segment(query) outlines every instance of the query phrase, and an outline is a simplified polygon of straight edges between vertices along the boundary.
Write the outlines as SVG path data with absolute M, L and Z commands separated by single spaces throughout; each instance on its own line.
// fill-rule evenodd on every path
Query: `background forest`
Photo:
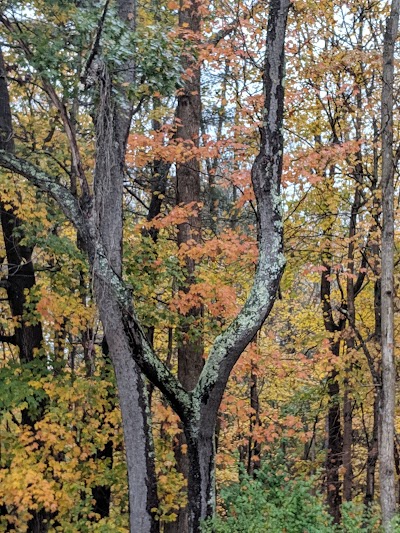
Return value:
M 304 0 L 266 2 L 255 0 L 140 0 L 136 2 L 72 0 L 0 0 L 0 152 L 28 162 L 20 167 L 1 155 L 0 188 L 0 532 L 175 532 L 198 531 L 188 519 L 186 482 L 190 468 L 187 450 L 192 436 L 183 390 L 194 390 L 208 353 L 246 302 L 255 277 L 260 237 L 260 202 L 253 190 L 251 172 L 264 135 L 268 81 L 265 44 L 279 26 L 267 23 L 274 7 L 289 10 L 285 39 L 286 71 L 283 123 L 284 151 L 276 228 L 283 233 L 285 268 L 279 263 L 268 320 L 254 335 L 232 371 L 215 424 L 216 451 L 217 517 L 201 523 L 204 531 L 231 532 L 377 531 L 381 530 L 378 432 L 381 422 L 381 364 L 382 110 L 384 38 L 399 2 Z M 112 298 L 93 273 L 97 255 L 86 243 L 78 218 L 91 201 L 100 214 L 96 220 L 114 274 L 124 281 L 146 338 L 137 360 L 116 355 L 122 334 L 114 307 L 99 312 Z M 400 87 L 395 68 L 393 122 L 394 200 L 395 218 L 399 208 L 399 111 L 395 103 Z M 153 523 L 141 526 L 133 514 L 137 496 L 127 470 L 149 488 L 156 478 L 157 492 L 149 490 L 144 503 Z M 394 432 L 395 503 L 400 503 L 400 425 L 397 417 Z M 125 460 L 128 447 L 141 453 L 135 439 L 138 426 L 143 437 L 143 459 Z M 80 201 L 76 225 L 67 212 L 69 198 L 64 191 Z M 399 268 L 395 269 L 393 306 L 398 311 Z M 146 355 L 151 349 L 165 365 L 151 367 Z M 122 177 L 119 190 L 112 178 L 115 167 Z M 131 418 L 132 426 L 122 421 L 120 405 Z M 394 331 L 396 346 L 400 323 L 395 312 Z M 399 265 L 396 226 L 394 264 Z M 166 366 L 165 389 L 159 378 Z

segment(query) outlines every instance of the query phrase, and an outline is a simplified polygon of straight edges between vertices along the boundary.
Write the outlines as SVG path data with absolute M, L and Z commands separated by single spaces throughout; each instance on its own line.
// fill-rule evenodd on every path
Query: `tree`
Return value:
M 74 225 L 88 257 L 94 281 L 94 291 L 116 372 L 123 415 L 129 469 L 138 468 L 136 478 L 130 477 L 131 482 L 142 481 L 136 493 L 144 496 L 141 507 L 133 498 L 132 528 L 143 523 L 142 531 L 155 530 L 150 517 L 149 498 L 145 491 L 152 490 L 149 444 L 143 386 L 137 367 L 160 389 L 181 419 L 187 441 L 189 464 L 189 531 L 198 531 L 201 520 L 212 514 L 215 506 L 214 477 L 215 459 L 214 436 L 218 408 L 232 368 L 245 348 L 254 337 L 271 310 L 284 266 L 280 204 L 280 184 L 282 168 L 282 129 L 284 94 L 284 48 L 286 23 L 290 4 L 289 0 L 271 0 L 268 24 L 266 59 L 263 80 L 265 100 L 263 121 L 260 127 L 260 150 L 252 169 L 252 179 L 258 210 L 259 244 L 259 259 L 252 289 L 243 308 L 234 321 L 215 341 L 196 385 L 192 391 L 185 390 L 168 368 L 157 358 L 135 313 L 130 292 L 121 279 L 120 273 L 122 213 L 120 209 L 123 178 L 122 168 L 125 144 L 130 120 L 131 106 L 124 98 L 124 89 L 118 88 L 119 99 L 115 99 L 112 88 L 119 85 L 112 78 L 100 50 L 96 49 L 89 71 L 98 88 L 95 118 L 97 147 L 93 196 L 86 178 L 80 173 L 80 192 L 75 195 L 55 177 L 26 160 L 2 151 L 0 157 L 1 166 L 25 177 L 34 185 L 51 196 Z M 120 15 L 124 20 L 131 20 L 133 11 L 124 2 L 118 6 Z M 135 416 L 136 441 L 131 443 L 126 425 L 131 425 Z
M 176 137 L 188 149 L 199 147 L 201 116 L 201 100 L 200 65 L 195 53 L 196 41 L 200 36 L 201 12 L 201 4 L 196 0 L 192 0 L 188 3 L 182 2 L 179 9 L 179 28 L 183 36 L 189 41 L 189 49 L 183 51 L 182 58 L 183 78 L 183 87 L 179 90 L 176 117 L 177 122 Z M 178 378 L 183 387 L 187 390 L 192 390 L 197 382 L 204 363 L 203 356 L 204 349 L 201 332 L 201 322 L 202 308 L 194 305 L 181 319 L 180 330 L 180 340 L 178 348 Z M 177 164 L 176 173 L 176 202 L 178 206 L 191 204 L 197 206 L 196 212 L 183 223 L 179 224 L 177 238 L 178 246 L 190 246 L 192 242 L 199 243 L 201 239 L 201 218 L 199 213 L 201 184 L 200 175 L 200 162 L 196 156 L 183 163 Z M 179 289 L 187 293 L 195 280 L 195 261 L 187 255 L 185 263 L 186 271 L 185 281 Z M 186 508 L 179 510 L 177 522 L 166 526 L 166 531 L 186 531 L 188 527 L 188 514 Z M 176 454 L 179 471 L 188 477 L 188 458 L 182 451 L 183 439 L 179 439 Z
M 394 74 L 394 48 L 398 30 L 400 3 L 394 0 L 391 6 L 391 11 L 387 23 L 384 41 L 383 60 L 383 77 L 381 115 L 382 141 L 382 223 L 381 284 L 382 370 L 379 441 L 380 479 L 381 485 L 381 503 L 383 527 L 386 532 L 393 531 L 391 522 L 396 512 L 394 444 L 395 389 L 396 371 L 394 356 L 394 273 L 394 179 L 395 161 L 393 153 L 393 108 Z
M 94 113 L 96 147 L 93 195 L 90 190 L 83 165 L 71 109 L 69 111 L 48 78 L 48 71 L 40 72 L 43 89 L 59 113 L 69 141 L 72 159 L 71 183 L 69 188 L 61 185 L 58 179 L 53 180 L 58 193 L 55 197 L 72 222 L 77 224 L 79 244 L 88 253 L 93 266 L 96 250 L 95 240 L 101 239 L 102 253 L 108 269 L 119 279 L 122 270 L 122 205 L 123 183 L 126 144 L 133 112 L 133 103 L 129 100 L 125 86 L 134 81 L 135 67 L 133 60 L 125 60 L 123 80 L 111 80 L 109 66 L 102 56 L 99 40 L 108 8 L 107 2 L 98 24 L 97 35 L 85 66 L 83 81 L 89 87 L 92 82 L 96 87 L 97 104 Z M 149 425 L 145 383 L 137 365 L 131 355 L 128 341 L 122 332 L 122 322 L 114 308 L 116 302 L 111 299 L 108 306 L 98 306 L 117 378 L 123 422 L 128 470 L 130 511 L 132 528 L 138 526 L 144 531 L 158 531 L 158 523 L 154 517 L 157 502 L 152 441 Z M 117 17 L 132 33 L 135 21 L 135 3 L 122 1 L 116 4 Z M 95 274 L 95 268 L 93 274 L 96 295 L 98 302 L 108 303 L 109 285 L 102 282 Z M 38 66 L 22 31 L 18 31 L 17 39 L 28 60 Z M 17 29 L 19 24 L 3 14 L 2 23 L 10 31 Z M 118 91 L 118 98 L 111 94 L 114 89 Z

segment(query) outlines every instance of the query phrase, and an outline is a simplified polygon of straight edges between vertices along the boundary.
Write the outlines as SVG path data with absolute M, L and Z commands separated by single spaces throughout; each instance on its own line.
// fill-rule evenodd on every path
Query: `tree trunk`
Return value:
M 255 428 L 260 426 L 260 410 L 259 395 L 257 375 L 257 368 L 254 362 L 251 363 L 250 388 L 250 406 L 252 410 L 250 417 L 250 432 L 248 450 L 247 472 L 249 476 L 253 476 L 260 466 L 261 443 L 254 439 L 252 435 Z
M 340 523 L 341 517 L 341 505 L 342 501 L 341 490 L 341 483 L 339 475 L 339 470 L 342 463 L 342 455 L 343 447 L 341 431 L 341 427 L 339 395 L 339 385 L 337 381 L 337 372 L 333 371 L 329 379 L 328 391 L 329 397 L 328 424 L 327 452 L 326 465 L 326 475 L 327 497 L 329 512 L 333 518 L 336 524 Z
M 35 284 L 35 274 L 32 259 L 33 249 L 20 244 L 24 237 L 21 220 L 14 214 L 13 210 L 5 209 L 2 201 L 0 199 L 1 222 L 6 252 L 8 267 L 8 271 L 6 288 L 12 316 L 19 321 L 19 327 L 15 327 L 15 334 L 14 344 L 18 346 L 20 359 L 23 364 L 33 360 L 35 350 L 39 349 L 43 340 L 41 323 L 33 325 L 25 323 L 24 318 L 26 298 L 26 294 Z M 0 149 L 14 153 L 14 142 L 9 97 L 6 79 L 5 67 L 2 53 L 0 48 Z
M 183 56 L 182 61 L 184 70 L 189 69 L 193 72 L 190 79 L 185 82 L 183 93 L 178 96 L 178 105 L 176 115 L 178 122 L 176 137 L 191 146 L 198 147 L 201 121 L 200 74 L 200 67 L 196 59 L 188 57 L 188 51 Z M 203 345 L 201 331 L 196 333 L 196 329 L 201 329 L 201 323 L 202 311 L 201 307 L 193 307 L 182 320 L 182 339 L 178 348 L 178 378 L 186 390 L 193 390 L 203 367 Z M 177 164 L 176 181 L 177 205 L 184 205 L 200 202 L 200 165 L 198 157 L 194 157 L 184 164 Z M 179 15 L 179 26 L 198 35 L 200 28 L 200 16 L 199 12 L 200 4 L 197 0 L 192 0 L 181 8 Z M 178 246 L 191 242 L 200 242 L 201 236 L 201 219 L 199 215 L 189 217 L 188 222 L 178 225 Z M 185 262 L 186 270 L 186 280 L 180 290 L 188 291 L 194 282 L 195 263 L 192 258 L 187 257 Z
M 352 457 L 352 417 L 353 403 L 351 399 L 351 389 L 349 385 L 348 377 L 346 377 L 343 386 L 344 390 L 343 409 L 343 449 L 342 462 L 344 470 L 343 485 L 343 501 L 352 501 L 352 486 L 353 480 Z
M 111 291 L 98 280 L 95 284 L 95 292 L 99 306 L 100 316 L 103 323 L 108 344 L 110 348 L 110 354 L 115 370 L 123 424 L 125 452 L 127 461 L 129 493 L 130 527 L 131 533 L 156 533 L 160 528 L 154 517 L 154 510 L 158 505 L 154 464 L 154 454 L 147 402 L 147 389 L 142 376 L 136 364 L 130 354 L 131 349 L 125 335 L 120 309 Z
M 327 446 L 326 469 L 326 485 L 328 509 L 336 524 L 340 523 L 341 519 L 341 505 L 342 501 L 341 488 L 341 482 L 339 474 L 339 470 L 342 463 L 343 443 L 341 429 L 341 418 L 339 394 L 340 390 L 337 371 L 333 369 L 328 378 L 328 390 L 329 402 L 327 424 Z M 330 342 L 331 352 L 335 357 L 339 357 L 341 342 L 340 338 L 335 338 L 343 329 L 346 320 L 342 318 L 336 323 L 333 315 L 333 311 L 331 303 L 331 280 L 330 282 L 331 268 L 330 264 L 331 258 L 331 254 L 329 250 L 323 253 L 323 265 L 325 268 L 321 275 L 321 299 L 323 311 L 323 318 L 326 331 L 331 335 Z
M 378 458 L 378 437 L 379 415 L 379 409 L 380 401 L 378 395 L 378 391 L 377 390 L 374 396 L 373 413 L 373 426 L 372 437 L 368 445 L 368 452 L 366 468 L 366 484 L 364 500 L 364 505 L 367 511 L 370 508 L 374 500 L 375 494 L 375 477 L 376 465 Z
M 206 518 L 212 517 L 215 511 L 215 422 L 211 421 L 203 427 L 187 427 L 185 432 L 187 444 L 189 468 L 188 487 L 189 513 L 188 511 L 188 531 L 195 533 L 200 532 L 200 522 Z
M 381 112 L 382 144 L 382 245 L 381 276 L 381 310 L 382 332 L 381 344 L 382 354 L 382 385 L 380 413 L 379 444 L 380 478 L 380 494 L 383 528 L 386 533 L 394 530 L 391 524 L 396 510 L 394 443 L 395 389 L 396 371 L 394 357 L 394 306 L 393 302 L 394 294 L 394 169 L 393 142 L 393 95 L 394 73 L 394 47 L 398 31 L 399 13 L 400 4 L 399 0 L 393 0 L 384 38 L 382 103 Z
M 358 162 L 355 167 L 355 179 L 356 187 L 351 212 L 349 228 L 348 261 L 347 269 L 350 274 L 347 278 L 347 311 L 348 321 L 351 329 L 355 324 L 356 320 L 355 307 L 355 300 L 358 292 L 361 288 L 364 277 L 364 273 L 359 273 L 356 284 L 354 282 L 354 251 L 355 245 L 354 241 L 357 229 L 357 218 L 361 202 L 360 188 L 363 180 L 363 170 L 361 162 L 362 155 L 360 151 L 357 155 Z M 352 464 L 352 443 L 353 439 L 352 432 L 353 402 L 351 396 L 351 385 L 350 381 L 352 372 L 354 366 L 352 362 L 349 362 L 345 372 L 346 373 L 343 385 L 344 390 L 343 409 L 343 465 L 344 469 L 343 488 L 343 497 L 344 501 L 351 501 L 352 497 L 353 471 Z M 346 340 L 347 351 L 351 359 L 353 356 L 353 352 L 355 345 L 354 330 Z
M 264 107 L 266 115 L 261 129 L 260 151 L 252 167 L 252 181 L 257 201 L 260 233 L 259 248 L 259 260 L 256 273 L 255 282 L 246 303 L 239 316 L 219 338 L 211 350 L 198 384 L 193 392 L 191 419 L 184 423 L 185 432 L 188 443 L 189 471 L 189 533 L 198 532 L 200 521 L 212 516 L 215 510 L 215 429 L 218 410 L 230 372 L 242 351 L 254 338 L 271 309 L 285 264 L 279 265 L 282 247 L 281 218 L 279 207 L 280 179 L 282 168 L 283 141 L 282 130 L 284 91 L 283 87 L 284 71 L 284 43 L 287 17 L 290 3 L 286 0 L 271 0 L 267 33 L 267 43 L 265 69 L 263 79 L 265 100 Z M 259 327 L 250 319 L 261 302 L 264 309 Z M 269 260 L 271 250 L 274 256 L 273 264 Z M 274 295 L 272 299 L 265 295 L 269 293 Z M 221 364 L 216 365 L 217 358 Z
M 187 143 L 189 148 L 194 147 L 199 147 L 199 140 L 201 121 L 200 65 L 197 59 L 191 56 L 191 50 L 185 50 L 181 58 L 181 62 L 184 72 L 190 69 L 191 75 L 185 82 L 184 87 L 178 96 L 178 104 L 176 113 L 177 123 L 176 137 L 180 142 Z M 204 364 L 203 356 L 202 323 L 202 308 L 194 305 L 180 321 L 180 337 L 178 345 L 178 379 L 187 391 L 194 389 Z M 184 163 L 177 164 L 176 173 L 176 205 L 186 205 L 193 202 L 200 204 L 200 163 L 197 156 Z M 194 36 L 199 34 L 201 18 L 199 12 L 200 4 L 198 0 L 181 3 L 179 14 L 179 27 L 184 31 L 190 30 Z M 200 243 L 201 235 L 201 219 L 199 215 L 189 217 L 187 222 L 179 225 L 177 239 L 179 247 L 192 242 Z M 188 455 L 182 452 L 182 446 L 186 443 L 185 435 L 182 431 L 179 435 L 175 451 L 178 471 L 187 479 L 189 474 L 189 462 Z M 178 510 L 176 522 L 165 523 L 165 533 L 186 533 L 188 529 L 188 506 Z M 185 280 L 180 289 L 187 293 L 195 280 L 195 261 L 187 256 L 185 262 L 186 273 Z
M 154 510 L 158 504 L 156 489 L 153 448 L 146 387 L 141 373 L 131 354 L 131 349 L 125 334 L 121 310 L 110 287 L 97 277 L 94 267 L 94 291 L 117 380 L 124 434 L 124 440 L 127 462 L 129 489 L 130 519 L 130 531 L 152 532 L 159 531 L 159 525 L 154 516 Z M 122 248 L 123 216 L 122 209 L 124 168 L 126 144 L 132 114 L 117 107 L 113 98 L 113 85 L 106 65 L 99 60 L 96 73 L 99 85 L 99 104 L 95 121 L 96 131 L 96 150 L 94 188 L 95 194 L 95 224 L 110 266 L 119 278 L 122 274 Z

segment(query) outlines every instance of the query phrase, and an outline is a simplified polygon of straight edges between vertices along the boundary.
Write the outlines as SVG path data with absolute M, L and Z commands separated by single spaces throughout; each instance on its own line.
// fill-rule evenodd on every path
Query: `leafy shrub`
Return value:
M 342 507 L 342 524 L 335 526 L 324 504 L 322 495 L 315 491 L 312 480 L 302 478 L 292 479 L 285 465 L 284 456 L 265 462 L 254 478 L 249 477 L 242 468 L 239 482 L 224 486 L 220 492 L 222 510 L 218 516 L 205 522 L 201 530 L 205 533 L 353 533 L 360 530 L 372 533 L 381 531 L 379 505 L 373 506 L 367 514 L 362 504 L 351 502 L 344 503 Z M 398 518 L 394 525 L 394 531 L 400 532 L 400 522 Z
M 264 464 L 253 480 L 245 472 L 241 472 L 240 481 L 223 488 L 220 494 L 224 511 L 222 515 L 204 523 L 203 528 L 204 533 L 254 533 L 267 532 L 276 533 L 280 532 L 295 533 L 332 533 L 333 529 L 331 518 L 323 506 L 322 499 L 319 494 L 313 494 L 311 482 L 303 479 L 295 480 L 289 478 L 287 469 L 275 461 Z

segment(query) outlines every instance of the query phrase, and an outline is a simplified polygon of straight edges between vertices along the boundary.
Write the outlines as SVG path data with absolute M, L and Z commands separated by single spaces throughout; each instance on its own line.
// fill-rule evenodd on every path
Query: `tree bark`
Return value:
M 254 337 L 271 310 L 284 266 L 282 236 L 282 224 L 279 204 L 280 184 L 282 169 L 283 140 L 282 133 L 284 94 L 284 46 L 287 17 L 290 3 L 285 0 L 271 0 L 267 33 L 266 61 L 263 79 L 265 100 L 264 104 L 265 114 L 263 124 L 260 129 L 260 149 L 252 168 L 252 180 L 257 202 L 260 235 L 259 246 L 259 260 L 254 284 L 248 299 L 242 311 L 230 327 L 215 342 L 193 394 L 195 412 L 189 424 L 185 424 L 190 465 L 189 474 L 189 532 L 198 531 L 200 522 L 213 514 L 215 507 L 215 428 L 218 409 L 230 372 L 242 351 Z M 260 304 L 264 310 L 255 321 L 256 310 Z M 258 283 L 263 278 L 268 285 Z
M 30 325 L 25 322 L 24 318 L 26 299 L 26 294 L 35 284 L 35 274 L 32 259 L 32 248 L 20 244 L 24 237 L 22 223 L 15 214 L 13 209 L 5 209 L 3 202 L 0 198 L 1 222 L 4 239 L 8 268 L 6 289 L 12 316 L 18 320 L 20 325 L 15 330 L 15 343 L 19 349 L 19 356 L 22 363 L 33 361 L 34 351 L 40 348 L 43 338 L 41 324 Z M 0 48 L 0 149 L 14 154 L 14 141 L 9 97 L 6 79 L 5 67 L 2 53 Z
M 257 371 L 256 366 L 253 361 L 251 365 L 250 382 L 250 406 L 252 410 L 250 417 L 250 432 L 248 450 L 247 471 L 248 475 L 254 477 L 255 473 L 260 468 L 260 460 L 261 446 L 260 442 L 255 439 L 253 439 L 252 434 L 255 428 L 260 426 L 260 408 L 258 384 Z
M 354 254 L 355 244 L 354 239 L 356 235 L 357 227 L 357 218 L 361 202 L 361 198 L 360 189 L 363 177 L 363 171 L 361 161 L 361 153 L 359 152 L 357 156 L 358 160 L 355 170 L 355 184 L 356 188 L 350 216 L 348 252 L 348 263 L 347 268 L 350 275 L 347 278 L 347 313 L 350 328 L 356 323 L 355 304 L 355 300 L 358 292 L 361 288 L 364 273 L 360 273 L 355 285 L 353 278 L 354 274 Z M 352 496 L 353 473 L 352 462 L 352 447 L 353 439 L 352 432 L 353 402 L 351 396 L 351 386 L 350 382 L 353 365 L 350 361 L 345 371 L 346 373 L 344 380 L 343 419 L 343 465 L 344 469 L 343 486 L 343 497 L 344 501 L 352 501 Z M 355 346 L 354 332 L 352 332 L 346 341 L 347 350 L 351 357 Z
M 328 378 L 328 390 L 329 402 L 327 424 L 327 445 L 326 468 L 326 485 L 328 509 L 336 524 L 340 523 L 341 519 L 341 506 L 342 502 L 341 485 L 339 470 L 342 463 L 343 444 L 341 426 L 341 415 L 339 395 L 340 389 L 338 381 L 338 372 L 334 369 L 330 374 Z M 336 357 L 340 356 L 341 338 L 334 338 L 341 333 L 345 324 L 345 319 L 341 318 L 338 322 L 335 321 L 331 302 L 331 283 L 330 279 L 331 273 L 331 253 L 330 250 L 323 252 L 323 265 L 325 269 L 321 274 L 321 298 L 323 313 L 324 325 L 326 330 L 330 335 L 330 346 L 332 354 Z M 327 233 L 331 232 L 329 227 Z
M 120 309 L 109 286 L 96 275 L 96 269 L 92 263 L 94 282 L 94 291 L 116 375 L 123 425 L 128 474 L 130 514 L 130 531 L 156 532 L 160 527 L 153 514 L 158 505 L 155 474 L 154 457 L 147 392 L 143 377 L 137 364 L 131 356 L 131 349 L 125 333 Z M 99 102 L 95 121 L 96 135 L 96 150 L 94 180 L 94 198 L 95 206 L 94 215 L 96 231 L 102 243 L 109 266 L 118 278 L 122 277 L 123 195 L 123 184 L 126 144 L 132 116 L 132 106 L 125 102 L 125 106 L 116 104 L 113 94 L 114 87 L 106 65 L 101 58 L 97 58 L 95 75 L 98 81 Z M 123 93 L 119 95 L 122 101 Z
M 372 437 L 368 445 L 368 451 L 366 469 L 366 485 L 364 499 L 364 505 L 367 512 L 370 509 L 375 497 L 375 477 L 376 465 L 378 458 L 378 437 L 379 415 L 379 407 L 380 403 L 378 395 L 378 391 L 375 390 L 373 408 L 373 424 Z
M 179 142 L 187 143 L 189 150 L 192 146 L 198 149 L 201 121 L 200 65 L 190 49 L 184 51 L 181 58 L 182 67 L 184 72 L 190 71 L 191 75 L 185 80 L 183 89 L 178 93 L 178 103 L 176 112 L 177 126 L 176 137 Z M 204 364 L 203 355 L 203 343 L 201 330 L 202 324 L 202 306 L 193 306 L 185 315 L 180 318 L 180 338 L 178 344 L 178 379 L 186 390 L 193 390 L 197 382 Z M 176 205 L 186 205 L 192 203 L 200 204 L 200 161 L 196 156 L 183 163 L 177 164 L 176 173 Z M 200 2 L 196 0 L 191 0 L 187 2 L 181 2 L 179 13 L 179 27 L 183 32 L 192 31 L 192 40 L 199 36 L 201 20 L 200 11 Z M 193 216 L 189 216 L 187 222 L 178 225 L 177 246 L 188 245 L 192 242 L 199 243 L 201 238 L 201 219 L 199 213 Z M 178 471 L 187 479 L 189 474 L 189 465 L 188 454 L 182 452 L 182 446 L 186 443 L 185 434 L 180 432 L 175 450 Z M 165 523 L 165 533 L 186 533 L 188 529 L 188 506 L 178 510 L 176 522 Z M 195 261 L 189 257 L 185 258 L 185 282 L 178 288 L 187 293 L 195 280 Z M 191 46 L 195 46 L 195 42 L 190 42 Z
M 185 86 L 178 98 L 178 103 L 176 115 L 178 123 L 176 137 L 190 146 L 198 147 L 201 121 L 200 72 L 200 67 L 197 60 L 188 56 L 190 52 L 186 52 L 182 58 L 184 72 L 188 69 L 193 73 L 185 83 Z M 182 328 L 182 340 L 178 348 L 178 377 L 183 386 L 188 390 L 193 390 L 203 367 L 203 346 L 201 333 L 195 334 L 195 329 L 200 327 L 202 311 L 201 307 L 193 307 L 187 314 L 187 319 L 183 319 Z M 200 163 L 196 156 L 188 161 L 177 165 L 176 176 L 176 192 L 178 205 L 185 205 L 200 202 Z M 180 10 L 179 17 L 179 24 L 182 29 L 189 29 L 194 35 L 199 34 L 201 17 L 199 13 L 200 3 L 196 0 L 192 0 L 188 3 L 184 3 Z M 188 244 L 192 241 L 199 243 L 201 238 L 201 221 L 200 214 L 188 217 L 188 221 L 178 226 L 178 245 Z M 194 282 L 195 262 L 192 258 L 187 257 L 185 262 L 186 270 L 186 279 L 181 290 L 188 291 Z
M 339 470 L 342 463 L 343 442 L 341 428 L 341 418 L 339 398 L 339 384 L 337 381 L 337 372 L 333 371 L 329 377 L 328 391 L 329 397 L 328 424 L 326 472 L 327 500 L 329 511 L 334 520 L 334 523 L 339 524 L 341 520 L 341 506 L 342 502 L 341 485 Z M 333 354 L 338 356 L 339 341 L 331 349 Z
M 396 511 L 394 444 L 395 389 L 396 371 L 394 357 L 394 306 L 393 302 L 394 296 L 394 182 L 393 127 L 393 96 L 394 74 L 394 48 L 398 31 L 400 0 L 393 0 L 384 38 L 382 102 L 381 111 L 382 145 L 382 246 L 381 269 L 381 310 L 382 332 L 381 344 L 382 356 L 382 381 L 380 415 L 379 443 L 380 481 L 380 496 L 383 528 L 386 533 L 394 530 L 391 523 Z

